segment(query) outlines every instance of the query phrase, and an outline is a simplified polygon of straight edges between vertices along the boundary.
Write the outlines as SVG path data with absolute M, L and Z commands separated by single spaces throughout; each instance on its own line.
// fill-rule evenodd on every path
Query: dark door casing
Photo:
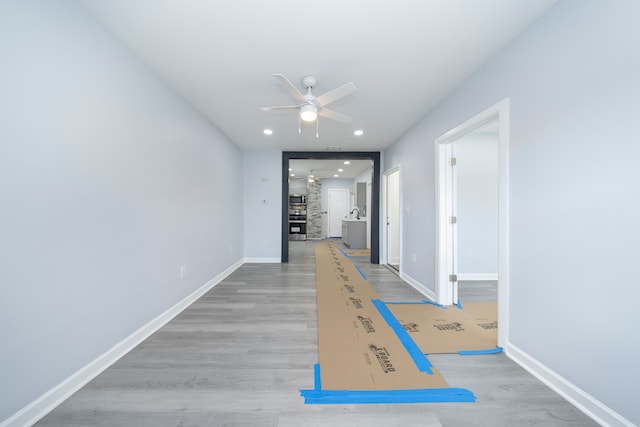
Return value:
M 372 160 L 373 164 L 372 176 L 371 207 L 371 255 L 370 259 L 371 263 L 378 264 L 379 260 L 380 190 L 380 152 L 288 152 L 284 151 L 282 159 L 282 215 L 281 262 L 288 262 L 289 256 L 288 192 L 289 190 L 289 159 L 334 160 Z

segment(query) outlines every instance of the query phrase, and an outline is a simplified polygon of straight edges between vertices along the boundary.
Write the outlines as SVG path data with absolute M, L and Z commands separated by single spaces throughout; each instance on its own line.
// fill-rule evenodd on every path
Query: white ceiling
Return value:
M 290 174 L 292 173 L 296 176 L 291 179 L 306 179 L 310 174 L 317 178 L 346 179 L 352 179 L 358 177 L 367 170 L 372 169 L 372 161 L 370 160 L 328 160 L 316 159 L 311 160 L 291 159 L 289 161 Z M 345 161 L 350 163 L 345 165 Z
M 390 145 L 440 101 L 553 5 L 558 0 L 325 0 L 319 3 L 285 0 L 77 0 L 141 60 L 208 118 L 235 143 L 246 149 L 269 149 L 307 151 L 324 150 L 329 146 L 337 146 L 346 151 L 379 151 Z M 304 75 L 313 74 L 318 82 L 313 94 L 318 95 L 351 81 L 357 86 L 358 91 L 329 105 L 331 109 L 352 117 L 353 121 L 347 125 L 321 118 L 317 140 L 315 125 L 304 125 L 299 135 L 296 111 L 260 112 L 260 106 L 291 105 L 292 100 L 273 77 L 273 73 L 282 73 L 297 86 Z M 360 138 L 353 135 L 355 128 L 366 132 Z M 263 128 L 273 129 L 273 136 L 264 136 Z

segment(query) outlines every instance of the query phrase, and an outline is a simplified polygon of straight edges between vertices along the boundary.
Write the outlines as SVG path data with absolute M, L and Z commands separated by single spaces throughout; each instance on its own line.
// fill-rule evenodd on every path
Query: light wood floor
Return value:
M 464 387 L 473 391 L 479 400 L 475 403 L 407 404 L 383 405 L 304 405 L 298 389 L 313 387 L 313 366 L 317 361 L 314 262 L 313 242 L 290 242 L 290 262 L 286 264 L 245 264 L 181 314 L 40 421 L 38 426 L 356 426 L 588 426 L 597 425 L 502 354 L 481 356 L 433 355 L 428 357 L 453 387 Z M 384 301 L 413 301 L 425 298 L 384 267 L 357 261 Z

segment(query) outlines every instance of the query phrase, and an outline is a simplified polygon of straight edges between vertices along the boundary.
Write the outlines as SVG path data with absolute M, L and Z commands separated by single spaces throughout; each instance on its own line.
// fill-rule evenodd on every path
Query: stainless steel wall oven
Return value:
M 293 195 L 288 199 L 290 200 L 289 207 L 289 221 L 288 225 L 289 231 L 289 240 L 306 240 L 307 236 L 306 230 L 307 228 L 307 213 L 306 196 L 302 195 Z M 304 203 L 300 201 L 304 199 Z M 294 200 L 294 202 L 290 201 Z

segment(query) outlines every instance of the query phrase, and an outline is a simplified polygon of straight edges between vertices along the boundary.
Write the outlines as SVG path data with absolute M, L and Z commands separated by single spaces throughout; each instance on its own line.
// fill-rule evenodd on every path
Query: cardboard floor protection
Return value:
M 316 243 L 316 269 L 319 361 L 315 390 L 302 390 L 306 403 L 354 403 L 450 401 L 474 401 L 475 397 L 468 390 L 451 388 L 423 354 L 415 360 L 372 302 L 379 298 L 377 293 L 358 271 L 353 262 L 340 251 L 340 247 L 327 241 Z M 429 399 L 429 389 L 433 394 Z
M 444 307 L 428 303 L 387 303 L 386 306 L 409 334 L 412 339 L 425 354 L 450 353 L 470 352 L 497 349 L 497 302 L 491 301 L 489 302 L 472 302 L 462 303 L 460 307 L 454 306 Z
M 347 256 L 352 257 L 369 257 L 371 253 L 369 249 L 356 249 L 344 248 L 342 249 Z

